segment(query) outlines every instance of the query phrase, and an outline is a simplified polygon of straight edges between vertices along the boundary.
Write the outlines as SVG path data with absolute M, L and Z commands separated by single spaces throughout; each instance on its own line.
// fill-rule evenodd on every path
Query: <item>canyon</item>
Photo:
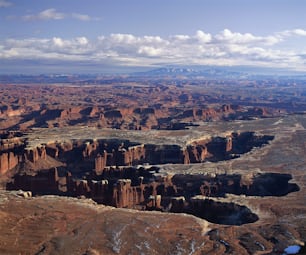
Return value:
M 0 139 L 0 199 L 1 217 L 0 254 L 68 254 L 283 254 L 287 246 L 298 245 L 303 253 L 306 233 L 305 181 L 306 123 L 303 101 L 304 92 L 300 83 L 296 82 L 294 95 L 288 92 L 292 82 L 266 88 L 266 81 L 219 81 L 212 87 L 212 81 L 141 79 L 136 81 L 120 78 L 116 84 L 109 84 L 103 79 L 96 83 L 82 81 L 66 84 L 1 84 Z M 295 104 L 286 104 L 295 97 L 299 98 Z M 243 93 L 237 90 L 240 85 L 244 88 Z
M 246 95 L 237 97 L 231 84 L 226 84 L 220 87 L 225 93 L 221 95 L 217 94 L 209 85 L 201 84 L 202 90 L 197 86 L 187 84 L 179 86 L 163 81 L 161 85 L 158 81 L 128 82 L 121 80 L 116 84 L 90 85 L 67 84 L 63 86 L 59 84 L 0 84 L 1 99 L 0 114 L 0 129 L 26 130 L 28 128 L 46 127 L 46 128 L 84 125 L 96 127 L 135 130 L 166 129 L 183 129 L 200 121 L 215 121 L 220 120 L 224 121 L 279 116 L 287 112 L 298 111 L 304 106 L 297 103 L 292 107 L 286 102 L 287 98 L 283 97 L 284 102 L 276 102 L 270 99 L 267 94 L 259 95 L 263 102 L 261 105 L 254 96 L 261 91 L 251 89 Z M 246 85 L 238 83 L 239 88 Z M 270 93 L 272 92 L 263 90 L 262 92 Z
M 14 181 L 7 183 L 6 188 L 10 190 L 29 190 L 34 195 L 44 195 L 48 194 L 72 196 L 76 197 L 81 196 L 90 198 L 99 203 L 120 208 L 130 208 L 142 210 L 156 210 L 174 212 L 187 212 L 191 214 L 201 215 L 201 211 L 215 211 L 211 209 L 198 209 L 203 206 L 207 208 L 219 208 L 218 202 L 215 206 L 214 201 L 205 197 L 222 197 L 227 193 L 251 195 L 276 195 L 266 191 L 268 186 L 274 183 L 282 183 L 283 189 L 277 191 L 279 195 L 285 195 L 290 192 L 299 190 L 298 185 L 288 184 L 291 176 L 265 177 L 258 177 L 250 178 L 249 183 L 243 183 L 240 176 L 222 175 L 184 176 L 159 174 L 159 167 L 151 165 L 201 163 L 206 160 L 213 161 L 230 160 L 250 151 L 254 147 L 260 147 L 273 140 L 273 136 L 258 136 L 254 132 L 232 133 L 225 137 L 215 137 L 194 141 L 183 148 L 177 145 L 159 145 L 134 143 L 127 140 L 106 139 L 92 140 L 77 140 L 44 144 L 34 148 L 28 148 L 26 140 L 18 131 L 19 138 L 12 132 L 2 135 L 2 145 L 5 149 L 0 156 L 1 162 L 7 161 L 6 165 L 1 163 L 1 172 L 4 173 L 16 167 L 19 171 L 12 177 Z M 230 218 L 238 211 L 246 212 L 236 221 L 220 221 L 232 225 L 256 221 L 258 217 L 247 209 L 236 205 L 222 203 L 222 207 L 217 215 L 221 215 L 225 211 L 234 211 L 226 218 Z M 40 165 L 49 165 L 49 169 L 39 170 Z M 253 180 L 260 187 L 252 188 Z M 53 165 L 56 160 L 59 170 Z M 263 185 L 256 180 L 262 179 Z M 202 200 L 196 195 L 203 195 Z M 27 165 L 31 163 L 32 169 Z M 187 186 L 184 184 L 188 179 Z

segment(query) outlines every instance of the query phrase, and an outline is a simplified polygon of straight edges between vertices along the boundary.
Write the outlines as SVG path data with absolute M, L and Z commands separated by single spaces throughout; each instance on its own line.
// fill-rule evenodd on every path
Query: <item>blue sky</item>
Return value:
M 228 66 L 243 65 L 261 67 L 271 67 L 302 71 L 306 71 L 306 1 L 300 0 L 85 0 L 0 0 L 0 73 L 94 73 L 121 72 L 125 70 L 136 70 L 141 67 L 151 68 L 167 65 L 215 65 Z

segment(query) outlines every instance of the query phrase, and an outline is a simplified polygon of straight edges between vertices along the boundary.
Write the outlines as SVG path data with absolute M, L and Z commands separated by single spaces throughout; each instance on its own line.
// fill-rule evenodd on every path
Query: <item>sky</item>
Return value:
M 0 74 L 80 73 L 116 73 L 136 71 L 144 68 L 149 69 L 165 66 L 244 66 L 282 68 L 294 71 L 306 71 L 306 1 L 302 0 L 85 0 L 0 0 Z

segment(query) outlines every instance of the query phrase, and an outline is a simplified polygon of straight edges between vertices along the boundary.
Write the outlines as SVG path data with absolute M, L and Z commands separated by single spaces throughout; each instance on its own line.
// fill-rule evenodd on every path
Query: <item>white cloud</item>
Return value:
M 3 8 L 11 6 L 13 4 L 11 2 L 4 0 L 0 0 L 0 8 Z
M 149 46 L 141 46 L 138 51 L 139 54 L 144 55 L 150 57 L 152 57 L 161 56 L 162 52 L 162 50 L 160 49 Z
M 27 21 L 40 20 L 59 20 L 64 19 L 65 15 L 62 13 L 56 11 L 56 9 L 52 8 L 48 9 L 47 9 L 41 12 L 36 15 L 27 15 L 23 16 L 23 19 Z
M 208 32 L 208 34 L 200 30 L 199 29 L 196 33 L 196 36 L 195 36 L 199 41 L 203 43 L 207 43 L 211 41 L 212 37 Z
M 277 33 L 278 36 L 282 38 L 286 37 L 299 36 L 306 36 L 306 30 L 300 29 L 295 29 L 291 30 L 287 30 Z
M 239 33 L 226 29 L 214 35 L 199 30 L 193 35 L 174 35 L 166 37 L 154 36 L 136 36 L 132 34 L 115 34 L 99 36 L 96 40 L 90 40 L 84 36 L 68 39 L 57 37 L 41 39 L 35 38 L 31 38 L 20 40 L 14 39 L 10 39 L 0 42 L 0 59 L 51 59 L 60 63 L 62 61 L 85 61 L 92 64 L 105 64 L 109 62 L 124 65 L 139 65 L 148 66 L 160 63 L 170 64 L 199 65 L 244 65 L 271 66 L 306 69 L 305 64 L 305 50 L 294 47 L 283 48 L 277 47 L 278 43 L 283 42 L 290 38 L 293 40 L 300 40 L 300 36 L 306 36 L 306 31 L 302 29 L 288 30 L 283 31 L 266 36 L 256 36 L 250 33 Z
M 214 38 L 216 42 L 224 43 L 239 44 L 255 44 L 257 43 L 269 45 L 273 45 L 279 42 L 280 42 L 280 38 L 276 36 L 268 36 L 264 37 L 260 36 L 255 36 L 250 33 L 245 33 L 243 34 L 235 32 L 231 32 L 229 29 L 225 29 L 218 34 L 214 37 Z
M 190 36 L 188 35 L 176 35 L 172 36 L 172 39 L 179 41 L 185 41 L 190 39 Z
M 73 18 L 83 21 L 87 21 L 91 20 L 90 16 L 85 14 L 83 14 L 73 13 L 72 16 Z
M 306 30 L 300 29 L 295 29 L 294 28 L 293 33 L 300 36 L 306 36 Z
M 77 39 L 76 37 L 76 42 L 80 44 L 78 45 L 87 45 L 89 42 L 87 38 L 85 37 L 78 37 Z
M 92 19 L 89 15 L 76 13 L 73 13 L 71 16 L 76 19 L 82 21 L 90 21 Z
M 153 44 L 164 44 L 166 43 L 167 45 L 167 41 L 158 36 L 144 36 L 142 41 L 146 43 Z
M 114 43 L 116 44 L 120 44 L 124 45 L 129 44 L 133 44 L 137 42 L 137 38 L 134 36 L 130 34 L 111 34 L 109 39 Z
M 93 18 L 86 14 L 74 13 L 71 14 L 67 13 L 63 13 L 58 11 L 54 8 L 52 8 L 44 10 L 37 14 L 33 14 L 22 16 L 22 19 L 26 21 L 45 20 L 61 20 L 65 18 L 72 18 L 80 21 L 84 21 L 99 20 L 99 18 Z
M 65 43 L 64 42 L 61 38 L 55 37 L 52 39 L 53 44 L 56 46 L 62 48 L 60 47 L 64 47 Z

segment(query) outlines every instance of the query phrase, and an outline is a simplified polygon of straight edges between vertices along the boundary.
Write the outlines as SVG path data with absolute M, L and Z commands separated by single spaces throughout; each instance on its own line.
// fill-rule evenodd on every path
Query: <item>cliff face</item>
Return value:
M 8 152 L 0 154 L 0 174 L 4 174 L 9 170 L 14 167 L 18 164 L 18 156 L 14 155 L 14 153 L 12 152 Z
M 141 188 L 138 193 L 136 187 L 132 187 L 131 184 L 131 180 L 129 179 L 120 179 L 115 183 L 113 191 L 113 197 L 112 202 L 114 206 L 121 208 L 132 208 L 133 206 L 142 202 L 140 199 L 142 191 Z
M 185 161 L 188 162 L 188 157 L 187 155 L 181 147 L 177 145 L 158 145 L 146 144 L 145 146 L 146 152 L 145 157 L 145 161 L 143 162 L 146 162 L 150 164 L 165 164 L 170 163 L 179 164 L 183 164 Z
M 231 143 L 227 141 L 231 141 L 230 138 L 216 137 L 209 140 L 202 140 L 196 141 L 191 144 L 188 145 L 185 150 L 188 155 L 190 164 L 191 163 L 200 163 L 205 161 L 206 160 L 210 160 L 216 157 L 217 158 L 221 160 L 226 159 L 226 155 L 231 152 Z
M 240 134 L 234 133 L 225 137 L 213 137 L 209 139 L 196 141 L 183 148 L 177 145 L 167 145 L 141 144 L 133 143 L 127 140 L 106 140 L 70 141 L 42 145 L 34 148 L 26 148 L 25 142 L 18 140 L 1 140 L 0 163 L 0 173 L 4 174 L 9 170 L 17 166 L 19 163 L 28 161 L 34 164 L 38 162 L 45 161 L 50 157 L 63 163 L 69 165 L 69 171 L 79 172 L 86 171 L 95 171 L 96 174 L 100 174 L 107 166 L 130 166 L 147 163 L 152 164 L 165 164 L 170 163 L 179 164 L 200 163 L 206 161 L 215 161 L 231 159 L 249 151 L 255 146 L 259 147 L 273 139 L 273 137 L 265 136 L 258 136 L 251 132 L 245 132 Z
M 84 196 L 93 199 L 98 202 L 118 207 L 154 210 L 164 210 L 176 212 L 184 212 L 189 203 L 177 198 L 181 196 L 189 199 L 192 193 L 207 196 L 218 196 L 227 193 L 249 194 L 248 191 L 252 193 L 267 194 L 258 192 L 268 189 L 264 187 L 253 186 L 253 179 L 240 179 L 236 176 L 229 177 L 221 176 L 217 178 L 211 177 L 201 177 L 196 180 L 189 180 L 185 175 L 182 182 L 177 178 L 159 175 L 157 167 L 150 167 L 149 164 L 182 163 L 180 164 L 198 163 L 207 160 L 213 161 L 230 159 L 233 153 L 241 154 L 251 150 L 253 146 L 261 146 L 274 137 L 258 136 L 251 132 L 240 133 L 233 133 L 225 137 L 211 137 L 210 139 L 194 141 L 184 149 L 177 145 L 138 144 L 125 140 L 110 139 L 92 140 L 76 140 L 43 145 L 31 148 L 25 148 L 25 144 L 14 140 L 5 143 L 5 140 L 1 140 L 2 151 L 0 155 L 0 173 L 4 173 L 15 167 L 20 163 L 29 163 L 33 170 L 17 174 L 8 188 L 29 190 L 36 194 L 60 194 L 74 196 Z M 63 167 L 60 171 L 60 178 L 56 168 L 48 166 L 54 162 L 61 162 Z M 279 194 L 296 191 L 299 187 L 287 185 L 286 190 Z M 282 181 L 282 186 L 286 187 L 287 179 Z M 278 186 L 270 180 L 269 185 Z M 141 168 L 132 166 L 144 164 Z
M 177 145 L 169 145 L 139 144 L 131 142 L 127 140 L 107 139 L 93 140 L 78 140 L 50 143 L 31 148 L 26 148 L 26 142 L 19 138 L 14 136 L 8 139 L 1 139 L 0 144 L 0 173 L 3 174 L 12 169 L 21 163 L 29 162 L 34 164 L 30 167 L 34 170 L 46 169 L 59 165 L 52 165 L 52 159 L 67 166 L 67 170 L 79 175 L 86 172 L 93 172 L 100 176 L 106 168 L 113 166 L 117 167 L 122 166 L 133 166 L 147 163 L 152 165 L 157 164 L 165 164 L 169 163 L 176 164 L 181 164 L 198 163 L 206 161 L 214 161 L 225 160 L 237 157 L 251 150 L 254 146 L 259 147 L 267 143 L 274 138 L 271 136 L 259 136 L 252 132 L 245 132 L 243 133 L 233 133 L 225 137 L 212 137 L 208 139 L 195 141 L 184 148 Z M 43 165 L 43 169 L 39 167 Z
M 176 189 L 169 178 L 165 178 L 158 181 L 149 182 L 143 183 L 144 177 L 135 175 L 135 169 L 129 168 L 127 169 L 117 170 L 113 172 L 107 172 L 108 179 L 104 179 L 99 181 L 93 179 L 85 180 L 74 179 L 71 175 L 67 176 L 67 193 L 73 196 L 82 196 L 89 197 L 100 203 L 111 205 L 120 208 L 125 208 L 148 209 L 152 210 L 161 209 L 161 201 L 166 197 L 176 195 Z M 121 171 L 121 176 L 129 176 L 134 178 L 132 179 L 121 179 L 123 178 L 116 179 L 113 177 L 118 176 L 118 171 Z M 130 172 L 134 170 L 134 174 Z
M 118 150 L 113 150 L 112 152 L 108 154 L 109 158 L 108 159 L 107 165 L 125 166 L 129 166 L 141 163 L 143 163 L 146 155 L 145 145 L 137 145 L 126 148 L 122 147 L 124 146 L 119 146 Z
M 32 163 L 36 163 L 37 161 L 41 159 L 41 160 L 45 160 L 47 155 L 45 146 L 41 146 L 43 147 L 39 147 L 28 149 L 25 150 L 25 159 L 31 161 Z
M 189 163 L 199 163 L 204 161 L 208 154 L 207 148 L 206 145 L 196 144 L 195 145 L 191 145 L 187 146 L 186 151 L 189 158 Z
M 9 183 L 7 187 L 9 189 L 14 189 L 31 190 L 34 195 L 37 194 L 60 194 L 58 184 L 59 180 L 57 168 L 53 168 L 49 170 L 39 171 L 30 175 L 26 174 L 19 175 L 15 175 L 13 183 Z
M 38 147 L 29 149 L 24 149 L 24 146 L 19 146 L 18 144 L 18 146 L 10 148 L 9 150 L 5 150 L 4 152 L 0 152 L 0 174 L 4 174 L 15 167 L 20 163 L 22 163 L 28 161 L 35 164 L 37 161 L 42 160 L 46 160 L 47 158 L 47 154 L 45 146 Z
M 18 138 L 14 137 L 14 134 L 8 134 L 3 134 L 2 137 L 3 137 L 0 141 L 0 174 L 4 174 L 11 169 L 15 167 L 18 163 L 22 161 L 23 155 L 24 144 L 22 140 Z
M 95 159 L 95 169 L 94 167 L 96 174 L 101 174 L 104 169 L 105 169 L 107 161 L 107 153 L 105 150 L 101 156 L 99 153 Z
M 294 191 L 298 191 L 299 187 L 295 184 L 289 182 L 292 176 L 284 174 L 259 174 L 251 176 L 231 175 L 191 175 L 185 174 L 170 176 L 172 175 L 160 175 L 154 167 L 148 168 L 142 168 L 124 167 L 104 170 L 98 175 L 93 173 L 85 178 L 81 179 L 67 172 L 66 176 L 59 177 L 56 169 L 51 169 L 48 171 L 41 171 L 31 175 L 16 175 L 12 184 L 7 186 L 10 189 L 16 189 L 31 190 L 34 195 L 39 194 L 57 194 L 90 198 L 99 203 L 113 206 L 119 208 L 131 208 L 141 210 L 155 210 L 179 213 L 188 213 L 217 224 L 234 225 L 241 225 L 254 222 L 258 220 L 258 216 L 245 206 L 220 200 L 218 197 L 223 197 L 227 194 L 233 194 L 255 196 L 282 196 Z

